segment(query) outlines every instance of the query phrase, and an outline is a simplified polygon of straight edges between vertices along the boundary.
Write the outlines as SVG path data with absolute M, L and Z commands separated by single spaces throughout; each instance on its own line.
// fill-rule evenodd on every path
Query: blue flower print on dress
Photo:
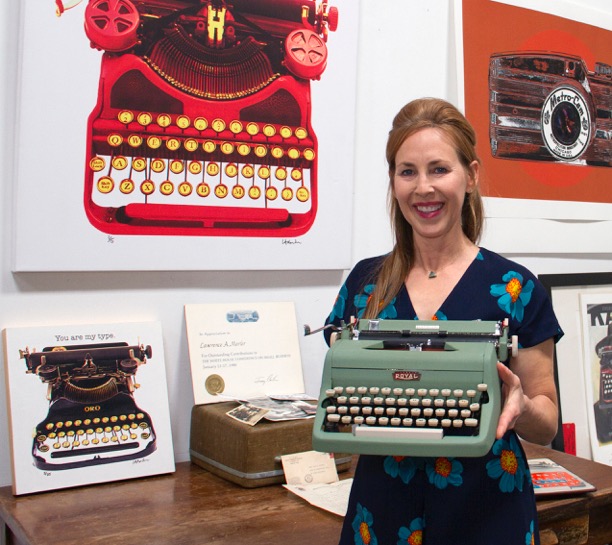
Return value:
M 463 465 L 457 460 L 453 458 L 440 457 L 432 460 L 428 460 L 425 469 L 427 475 L 430 483 L 439 489 L 445 489 L 449 484 L 456 487 L 460 486 L 463 482 L 462 474 L 463 470 Z
M 397 457 L 391 456 L 387 456 L 384 461 L 384 469 L 387 474 L 394 478 L 399 476 L 404 483 L 408 484 L 414 476 L 418 468 L 414 458 L 398 456 Z
M 526 534 L 525 541 L 525 545 L 534 545 L 535 541 L 534 523 L 533 519 L 530 524 L 530 526 L 529 530 Z
M 511 435 L 508 441 L 501 439 L 497 440 L 492 447 L 492 452 L 498 457 L 489 461 L 486 465 L 488 476 L 494 479 L 499 479 L 499 487 L 502 492 L 510 493 L 517 489 L 522 492 L 525 479 L 530 477 L 521 451 L 515 435 Z
M 422 545 L 423 541 L 423 532 L 425 524 L 422 518 L 416 518 L 411 522 L 409 528 L 401 527 L 398 532 L 398 538 L 397 545 Z
M 348 297 L 348 289 L 344 283 L 339 291 L 339 292 L 335 302 L 328 320 L 331 324 L 335 318 L 343 319 L 345 311 L 346 305 L 346 301 Z
M 354 300 L 354 304 L 357 310 L 357 317 L 360 318 L 362 317 L 372 293 L 375 291 L 375 284 L 367 284 L 364 289 L 364 293 L 355 295 Z M 378 315 L 378 319 L 392 319 L 397 318 L 397 312 L 395 305 L 396 298 L 393 298 L 388 305 L 381 310 Z
M 373 515 L 364 507 L 358 502 L 356 510 L 357 511 L 352 523 L 352 527 L 355 533 L 354 536 L 354 541 L 355 545 L 377 545 L 378 541 L 376 536 L 372 529 L 372 527 L 374 520 Z
M 510 271 L 502 277 L 504 284 L 495 284 L 491 285 L 490 292 L 491 295 L 498 298 L 498 306 L 518 322 L 522 322 L 524 315 L 524 309 L 530 301 L 534 287 L 534 282 L 530 279 L 527 283 L 523 285 L 524 279 L 520 273 L 514 271 Z

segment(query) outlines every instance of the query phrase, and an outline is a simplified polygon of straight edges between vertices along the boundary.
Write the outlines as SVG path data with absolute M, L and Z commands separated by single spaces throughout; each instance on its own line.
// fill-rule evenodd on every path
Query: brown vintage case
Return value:
M 239 422 L 225 414 L 239 405 L 234 401 L 213 404 L 195 405 L 191 412 L 190 457 L 192 462 L 225 479 L 247 488 L 251 488 L 286 482 L 280 456 L 312 450 L 312 430 L 314 419 L 309 419 L 275 422 L 263 420 L 252 426 Z M 335 454 L 336 467 L 339 472 L 348 470 L 351 466 L 352 458 L 350 454 Z

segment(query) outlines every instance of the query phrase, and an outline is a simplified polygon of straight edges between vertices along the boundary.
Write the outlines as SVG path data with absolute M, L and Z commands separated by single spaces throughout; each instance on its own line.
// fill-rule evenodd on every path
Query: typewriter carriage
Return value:
M 113 53 L 123 53 L 139 49 L 148 41 L 157 40 L 165 27 L 179 25 L 185 27 L 192 38 L 208 47 L 220 49 L 235 45 L 238 40 L 246 35 L 252 35 L 269 40 L 271 36 L 284 40 L 284 47 L 287 58 L 286 66 L 294 75 L 307 79 L 318 79 L 325 68 L 327 56 L 326 42 L 330 31 L 336 31 L 338 24 L 338 9 L 324 0 L 317 6 L 313 0 L 276 2 L 268 0 L 234 0 L 229 11 L 224 0 L 215 2 L 166 0 L 151 1 L 135 0 L 90 0 L 85 10 L 85 32 L 93 48 Z M 272 13 L 281 13 L 277 19 Z

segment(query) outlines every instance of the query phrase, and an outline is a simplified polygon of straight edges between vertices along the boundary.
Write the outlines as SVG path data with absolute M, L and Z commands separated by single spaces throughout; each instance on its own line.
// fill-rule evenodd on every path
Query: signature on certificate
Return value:
M 278 375 L 274 374 L 270 374 L 266 376 L 264 376 L 256 377 L 254 381 L 255 383 L 259 385 L 263 385 L 277 382 L 280 380 L 279 379 Z

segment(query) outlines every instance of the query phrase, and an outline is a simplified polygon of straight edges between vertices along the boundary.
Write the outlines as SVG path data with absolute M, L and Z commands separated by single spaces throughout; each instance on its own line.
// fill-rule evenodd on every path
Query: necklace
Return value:
M 438 276 L 437 275 L 436 271 L 429 271 L 428 275 L 428 279 L 434 279 Z

